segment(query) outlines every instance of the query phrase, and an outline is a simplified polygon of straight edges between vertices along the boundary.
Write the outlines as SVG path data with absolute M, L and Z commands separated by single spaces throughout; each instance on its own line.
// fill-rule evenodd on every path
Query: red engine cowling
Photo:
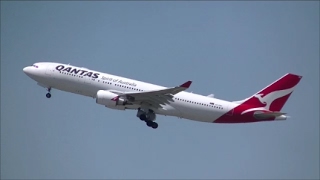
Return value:
M 96 103 L 99 104 L 100 104 L 112 109 L 123 110 L 125 110 L 125 106 L 127 102 L 127 100 L 121 98 L 120 99 L 118 95 L 109 91 L 101 90 L 99 90 L 96 95 Z

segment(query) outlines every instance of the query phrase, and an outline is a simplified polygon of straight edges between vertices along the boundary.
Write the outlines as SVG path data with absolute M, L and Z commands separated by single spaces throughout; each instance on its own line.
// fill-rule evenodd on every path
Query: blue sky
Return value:
M 127 178 L 188 179 L 242 179 L 253 178 L 274 179 L 293 178 L 314 179 L 319 178 L 319 1 L 300 2 L 268 2 L 250 1 L 238 2 L 228 1 L 224 2 L 214 1 L 192 2 L 188 1 L 168 2 L 125 1 L 119 2 L 96 1 L 62 2 L 5 2 L 1 1 L 1 178 L 46 179 L 66 178 L 107 179 Z M 239 100 L 248 97 L 288 72 L 299 74 L 304 77 L 282 110 L 292 116 L 288 121 L 245 124 L 218 124 L 202 123 L 170 117 L 158 116 L 159 129 L 150 129 L 135 116 L 135 111 L 119 111 L 108 109 L 95 103 L 94 99 L 59 91 L 53 90 L 51 99 L 45 98 L 46 91 L 24 74 L 21 68 L 40 61 L 49 61 L 66 63 L 165 86 L 176 86 L 188 80 L 194 80 L 189 91 L 205 95 L 213 93 L 218 98 L 229 100 Z

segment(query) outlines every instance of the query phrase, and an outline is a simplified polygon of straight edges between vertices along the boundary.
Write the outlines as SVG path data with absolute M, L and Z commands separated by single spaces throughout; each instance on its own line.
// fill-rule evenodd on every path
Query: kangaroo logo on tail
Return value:
M 266 106 L 263 107 L 253 108 L 246 110 L 241 113 L 242 114 L 253 111 L 258 110 L 270 110 L 270 105 L 277 99 L 287 95 L 293 92 L 294 88 L 293 86 L 292 88 L 283 90 L 275 91 L 268 94 L 264 96 L 262 95 L 264 94 L 256 94 L 252 96 L 256 98 L 257 98 L 260 102 Z
M 265 88 L 252 96 L 243 102 L 243 104 L 248 105 L 253 107 L 248 109 L 247 109 L 242 112 L 241 114 L 245 114 L 245 113 L 258 110 L 279 111 L 280 111 L 283 106 L 293 91 L 296 85 L 297 85 L 301 78 L 301 76 L 296 75 L 288 73 Z M 259 100 L 259 103 L 256 101 Z
M 227 113 L 226 113 L 217 119 L 212 122 L 217 123 L 244 123 L 265 121 L 282 120 L 286 119 L 288 117 L 283 115 L 287 113 L 280 112 L 282 108 L 291 95 L 294 89 L 301 79 L 303 77 L 289 72 L 264 88 L 253 95 L 249 97 L 239 101 L 233 101 Z

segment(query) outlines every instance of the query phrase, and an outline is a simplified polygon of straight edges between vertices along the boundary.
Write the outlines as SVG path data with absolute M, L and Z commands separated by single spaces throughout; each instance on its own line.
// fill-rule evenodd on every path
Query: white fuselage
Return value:
M 98 90 L 110 90 L 122 92 L 139 92 L 164 89 L 165 87 L 152 84 L 135 80 L 109 74 L 78 67 L 59 63 L 49 63 L 37 63 L 32 66 L 26 67 L 24 70 L 31 78 L 38 82 L 38 84 L 44 87 L 48 87 L 95 98 Z M 197 121 L 208 122 L 213 122 L 218 118 L 237 106 L 240 104 L 238 104 L 214 98 L 182 91 L 174 95 L 173 101 L 159 109 L 153 109 L 157 114 L 173 116 Z M 82 71 L 76 73 L 56 69 L 60 65 L 67 67 L 75 68 Z M 128 109 L 136 109 L 140 106 L 134 105 L 130 105 L 125 108 Z M 92 78 L 94 73 L 98 73 L 99 74 L 98 78 Z M 84 75 L 89 72 L 92 72 L 91 77 Z M 33 73 L 27 73 L 27 71 L 32 72 Z

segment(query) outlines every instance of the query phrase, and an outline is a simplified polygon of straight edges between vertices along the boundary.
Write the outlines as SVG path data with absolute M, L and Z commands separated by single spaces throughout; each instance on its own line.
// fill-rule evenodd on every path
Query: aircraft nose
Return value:
M 29 67 L 24 67 L 23 70 L 23 72 L 27 74 L 28 72 Z
M 28 66 L 28 67 L 23 68 L 23 72 L 28 75 L 30 75 L 32 70 L 31 67 Z

